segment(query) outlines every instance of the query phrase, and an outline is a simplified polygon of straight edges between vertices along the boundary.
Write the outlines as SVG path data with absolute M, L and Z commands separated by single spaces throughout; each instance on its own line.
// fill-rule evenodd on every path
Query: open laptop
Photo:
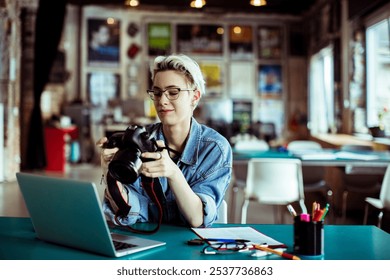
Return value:
M 21 192 L 23 196 L 38 238 L 42 240 L 99 254 L 111 257 L 119 257 L 167 244 L 164 242 L 158 241 L 127 235 L 123 235 L 110 232 L 102 210 L 101 204 L 95 183 L 90 182 L 86 182 L 56 177 L 51 177 L 40 175 L 19 172 L 16 175 Z

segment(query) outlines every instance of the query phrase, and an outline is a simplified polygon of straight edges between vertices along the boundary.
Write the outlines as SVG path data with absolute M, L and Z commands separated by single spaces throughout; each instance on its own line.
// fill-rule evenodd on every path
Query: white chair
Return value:
M 218 210 L 218 216 L 215 222 L 216 223 L 220 223 L 227 224 L 228 220 L 228 209 L 227 202 L 224 200 L 223 200 L 220 205 L 220 206 Z
M 256 201 L 261 204 L 274 205 L 276 223 L 284 223 L 284 214 L 287 210 L 286 206 L 291 203 L 295 202 L 299 202 L 302 213 L 308 213 L 304 201 L 304 194 L 301 162 L 299 159 L 283 158 L 258 158 L 256 159 L 250 159 L 248 163 L 248 169 L 245 192 L 245 197 L 241 211 L 241 223 L 245 224 L 247 220 L 247 212 L 250 201 Z M 280 206 L 284 206 L 284 211 L 279 211 Z M 278 219 L 278 212 L 280 212 L 280 219 Z
M 381 229 L 381 223 L 384 210 L 390 210 L 390 165 L 389 165 L 386 170 L 382 183 L 379 198 L 366 197 L 365 200 L 366 204 L 365 208 L 364 219 L 363 224 L 367 224 L 369 208 L 370 206 L 375 208 L 375 209 L 379 210 L 379 213 L 377 222 L 377 226 Z
M 235 220 L 236 205 L 237 199 L 237 193 L 241 190 L 245 189 L 247 175 L 247 171 L 248 161 L 246 160 L 233 160 L 233 179 L 232 196 L 230 201 L 231 209 L 230 216 L 233 221 Z M 268 151 L 270 148 L 268 144 L 265 140 L 261 140 L 254 137 L 250 138 L 248 137 L 239 137 L 237 141 L 234 146 L 234 151 Z
M 302 166 L 304 189 L 305 193 L 321 193 L 324 200 L 332 206 L 333 202 L 333 192 L 330 186 L 325 180 L 325 166 Z M 323 149 L 321 145 L 317 142 L 308 140 L 297 140 L 290 142 L 287 146 L 288 150 L 293 153 L 304 153 L 306 152 L 310 153 L 321 152 Z M 331 220 L 333 220 L 333 210 L 331 216 Z

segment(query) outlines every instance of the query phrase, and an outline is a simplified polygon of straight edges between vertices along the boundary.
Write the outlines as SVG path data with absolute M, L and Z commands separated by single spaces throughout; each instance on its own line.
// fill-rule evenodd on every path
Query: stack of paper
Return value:
M 200 238 L 205 239 L 241 239 L 250 240 L 251 243 L 260 244 L 265 244 L 271 247 L 278 247 L 282 248 L 287 246 L 284 244 L 270 237 L 263 234 L 252 227 L 247 226 L 245 227 L 229 227 L 207 228 L 191 228 Z

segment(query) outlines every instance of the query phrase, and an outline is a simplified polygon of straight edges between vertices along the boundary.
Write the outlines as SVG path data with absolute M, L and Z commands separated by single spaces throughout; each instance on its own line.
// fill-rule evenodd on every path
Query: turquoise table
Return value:
M 311 166 L 342 166 L 351 165 L 357 167 L 363 167 L 367 168 L 372 167 L 387 167 L 390 163 L 390 151 L 373 151 L 349 152 L 350 158 L 340 155 L 340 150 L 330 149 L 324 149 L 319 153 L 316 154 L 312 153 L 302 156 L 294 154 L 286 150 L 278 149 L 271 149 L 267 151 L 238 151 L 233 149 L 233 157 L 234 161 L 247 161 L 253 158 L 297 158 L 302 160 L 302 165 Z M 338 157 L 339 154 L 341 157 Z
M 30 259 L 43 260 L 53 259 L 68 260 L 84 260 L 107 259 L 106 257 L 48 243 L 38 240 L 35 235 L 30 218 L 22 218 L 0 217 L 0 259 L 19 259 L 26 260 Z M 318 257 L 302 257 L 302 259 L 353 260 L 390 260 L 390 234 L 374 226 L 357 226 L 325 225 L 325 255 Z M 156 260 L 222 260 L 226 259 L 243 260 L 259 260 L 269 259 L 274 260 L 283 259 L 275 255 L 258 258 L 252 257 L 247 253 L 238 253 L 227 255 L 205 255 L 201 253 L 202 246 L 192 246 L 185 244 L 189 240 L 197 237 L 189 228 L 166 225 L 162 225 L 160 230 L 156 234 L 145 236 L 151 238 L 167 242 L 166 246 L 138 253 L 122 258 L 123 259 Z M 290 252 L 293 245 L 293 225 L 247 225 L 252 226 L 261 232 L 287 245 Z M 224 225 L 218 224 L 217 226 L 242 226 L 237 224 Z

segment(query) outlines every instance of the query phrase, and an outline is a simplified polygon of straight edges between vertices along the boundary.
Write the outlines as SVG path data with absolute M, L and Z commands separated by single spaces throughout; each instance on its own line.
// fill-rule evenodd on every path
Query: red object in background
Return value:
M 71 126 L 65 128 L 45 127 L 44 132 L 45 144 L 47 165 L 45 169 L 47 171 L 56 171 L 65 172 L 67 159 L 66 152 L 67 138 L 69 137 L 72 139 L 77 139 L 78 135 L 77 126 Z
M 127 54 L 130 59 L 134 59 L 136 57 L 140 50 L 141 50 L 139 45 L 133 43 L 128 49 L 127 52 Z

